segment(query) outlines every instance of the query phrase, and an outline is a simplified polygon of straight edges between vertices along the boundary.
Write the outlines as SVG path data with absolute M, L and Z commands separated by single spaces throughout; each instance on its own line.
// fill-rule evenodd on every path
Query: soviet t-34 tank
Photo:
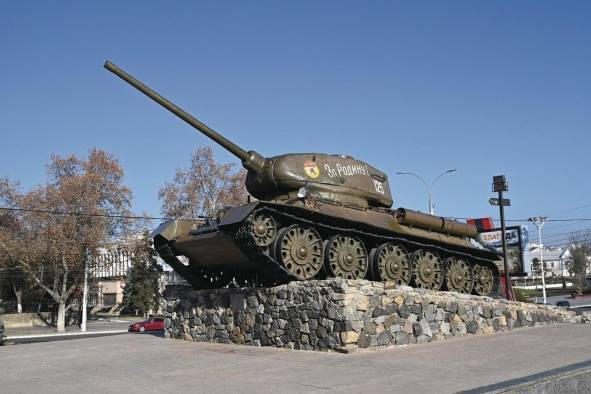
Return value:
M 498 255 L 475 242 L 476 226 L 403 208 L 391 209 L 393 203 L 387 175 L 368 164 L 348 156 L 317 153 L 295 153 L 266 158 L 254 151 L 246 151 L 205 125 L 110 62 L 106 62 L 105 67 L 226 149 L 240 159 L 247 172 L 246 190 L 259 201 L 222 209 L 213 217 L 202 222 L 178 219 L 164 222 L 153 233 L 155 248 L 161 257 L 196 288 L 219 287 L 232 283 L 242 285 L 269 285 L 294 280 L 333 277 L 352 279 L 366 278 L 429 289 L 488 295 L 497 294 L 499 285 Z

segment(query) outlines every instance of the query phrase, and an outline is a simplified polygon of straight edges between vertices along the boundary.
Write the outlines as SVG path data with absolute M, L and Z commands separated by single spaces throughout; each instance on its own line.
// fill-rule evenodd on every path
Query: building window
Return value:
M 116 293 L 105 293 L 107 294 L 103 294 L 103 305 L 104 307 L 115 306 L 116 304 Z

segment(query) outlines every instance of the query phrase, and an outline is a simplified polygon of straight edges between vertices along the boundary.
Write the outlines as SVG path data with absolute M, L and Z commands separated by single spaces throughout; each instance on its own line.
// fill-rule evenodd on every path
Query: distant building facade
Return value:
M 574 276 L 571 271 L 569 266 L 570 258 L 570 252 L 568 248 L 550 248 L 542 247 L 542 257 L 544 264 L 544 277 L 569 277 Z M 526 255 L 526 259 L 529 263 L 529 274 L 533 276 L 539 276 L 539 273 L 534 273 L 534 267 L 540 258 L 540 248 L 538 244 L 530 243 Z M 591 275 L 591 256 L 587 256 L 587 262 L 586 275 Z

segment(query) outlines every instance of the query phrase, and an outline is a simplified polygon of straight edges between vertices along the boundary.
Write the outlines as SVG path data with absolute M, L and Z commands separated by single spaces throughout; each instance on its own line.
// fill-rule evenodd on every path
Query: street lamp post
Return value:
M 411 175 L 416 177 L 426 186 L 428 194 L 428 200 L 429 214 L 434 215 L 434 207 L 432 201 L 432 190 L 434 186 L 438 179 L 447 174 L 457 171 L 457 169 L 450 169 L 445 171 L 439 175 L 429 184 L 420 176 L 418 174 L 411 172 L 396 172 L 397 175 Z
M 88 292 L 88 264 L 89 254 L 86 250 L 85 258 L 84 273 L 83 292 L 82 315 L 81 328 L 80 326 L 81 332 L 86 332 L 87 326 L 87 314 Z
M 511 288 L 511 282 L 508 264 L 506 246 L 506 232 L 504 214 L 504 206 L 510 206 L 510 199 L 503 199 L 503 192 L 508 190 L 508 183 L 506 178 L 503 174 L 497 176 L 493 176 L 492 191 L 498 193 L 498 199 L 490 199 L 489 202 L 492 205 L 498 205 L 500 210 L 501 234 L 504 266 L 506 299 L 510 300 L 514 298 Z
M 546 304 L 547 300 L 546 299 L 545 272 L 544 270 L 543 253 L 543 248 L 542 243 L 541 230 L 548 218 L 546 217 L 532 217 L 527 220 L 531 222 L 538 228 L 539 241 L 540 261 L 542 280 L 543 303 Z

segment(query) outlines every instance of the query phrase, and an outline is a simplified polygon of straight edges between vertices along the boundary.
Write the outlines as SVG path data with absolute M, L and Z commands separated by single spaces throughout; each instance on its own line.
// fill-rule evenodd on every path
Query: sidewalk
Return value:
M 81 332 L 79 325 L 74 325 L 67 327 L 65 333 L 57 333 L 55 327 L 34 327 L 12 328 L 6 330 L 5 334 L 7 337 L 7 343 L 24 343 L 48 340 L 71 339 L 83 336 L 95 336 L 112 335 L 126 333 L 131 322 L 127 320 L 111 319 L 100 319 L 96 320 L 87 320 L 87 332 Z

